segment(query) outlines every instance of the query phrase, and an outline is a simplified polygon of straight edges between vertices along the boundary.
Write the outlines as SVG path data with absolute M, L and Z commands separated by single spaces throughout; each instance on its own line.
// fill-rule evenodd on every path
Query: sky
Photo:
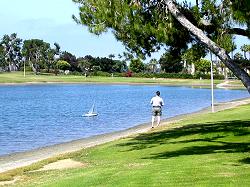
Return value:
M 106 33 L 99 36 L 89 33 L 86 27 L 77 24 L 73 21 L 72 16 L 74 13 L 78 18 L 78 5 L 72 2 L 72 0 L 0 0 L 0 37 L 2 38 L 4 34 L 17 33 L 18 37 L 24 40 L 27 39 L 41 39 L 52 44 L 56 42 L 61 46 L 61 50 L 70 52 L 78 57 L 87 55 L 91 55 L 95 57 L 108 57 L 108 55 L 113 54 L 117 56 L 125 51 L 125 49 L 121 42 L 117 41 L 111 33 Z M 249 41 L 248 39 L 244 37 L 237 38 L 236 43 L 238 47 Z M 151 58 L 159 59 L 164 50 L 161 50 L 160 52 L 153 54 Z M 148 57 L 146 61 L 150 61 Z
M 122 53 L 125 49 L 120 41 L 119 43 L 111 33 L 105 34 L 99 36 L 89 33 L 86 27 L 77 24 L 72 20 L 72 15 L 78 15 L 78 5 L 69 0 L 0 0 L 0 37 L 2 38 L 4 34 L 17 33 L 18 37 L 22 39 L 42 39 L 46 42 L 49 42 L 52 46 L 55 41 L 61 46 L 61 50 L 70 52 L 78 57 L 88 55 L 104 57 L 110 54 L 114 54 L 117 55 Z

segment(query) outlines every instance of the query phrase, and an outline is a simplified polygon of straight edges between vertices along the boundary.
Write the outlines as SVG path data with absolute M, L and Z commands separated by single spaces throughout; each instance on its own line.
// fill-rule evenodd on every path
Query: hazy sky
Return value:
M 107 56 L 112 53 L 116 55 L 125 51 L 123 45 L 114 38 L 112 34 L 106 34 L 99 36 L 91 34 L 87 31 L 87 28 L 76 24 L 72 18 L 72 14 L 78 15 L 78 6 L 70 0 L 0 0 L 0 24 L 1 22 L 0 37 L 1 37 L 5 34 L 17 33 L 19 38 L 26 39 L 32 39 L 34 38 L 41 39 L 52 44 L 56 41 L 61 46 L 62 50 L 66 50 L 78 56 L 84 56 L 89 54 L 93 56 Z
M 5 34 L 17 33 L 19 38 L 26 39 L 41 39 L 52 44 L 55 42 L 59 43 L 62 49 L 70 52 L 74 54 L 78 57 L 80 56 L 91 55 L 95 57 L 99 56 L 102 57 L 110 55 L 108 54 L 113 54 L 117 55 L 125 50 L 121 42 L 118 42 L 111 33 L 105 34 L 98 36 L 91 34 L 87 31 L 87 28 L 76 24 L 72 18 L 72 14 L 78 15 L 78 6 L 70 0 L 0 0 L 0 38 Z M 240 46 L 244 43 L 249 42 L 249 40 L 245 38 L 237 40 L 237 45 Z M 152 56 L 158 59 L 161 53 L 159 53 Z

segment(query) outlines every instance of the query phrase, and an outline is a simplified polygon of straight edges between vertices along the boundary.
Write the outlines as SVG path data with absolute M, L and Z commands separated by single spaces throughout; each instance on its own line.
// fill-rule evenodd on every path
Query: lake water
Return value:
M 197 89 L 186 87 L 153 86 L 137 85 L 98 85 L 76 84 L 57 84 L 49 85 L 45 84 L 43 85 L 29 85 L 7 86 L 0 86 L 0 155 L 3 155 L 12 153 L 25 151 L 41 147 L 60 143 L 105 133 L 126 129 L 145 122 L 150 122 L 151 118 L 151 110 L 149 102 L 155 91 L 160 90 L 165 103 L 163 114 L 163 118 L 166 118 L 199 110 L 210 105 L 211 102 L 210 89 Z M 229 90 L 215 89 L 215 102 L 222 102 L 240 98 L 249 97 L 248 92 L 243 90 Z M 81 115 L 86 113 L 95 101 L 99 115 L 92 118 L 85 118 Z

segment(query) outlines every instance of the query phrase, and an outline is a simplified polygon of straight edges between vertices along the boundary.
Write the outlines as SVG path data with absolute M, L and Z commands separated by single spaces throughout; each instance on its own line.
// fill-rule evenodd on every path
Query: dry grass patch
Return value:
M 60 160 L 56 162 L 48 164 L 49 165 L 46 165 L 42 168 L 36 171 L 56 170 L 66 169 L 77 168 L 86 167 L 87 164 L 86 164 L 72 160 L 73 159 L 63 159 L 65 160 Z
M 232 177 L 236 175 L 235 173 L 225 172 L 223 173 L 218 173 L 219 176 L 228 177 Z
M 15 176 L 13 180 L 5 181 L 0 181 L 0 186 L 11 185 L 12 185 L 21 179 L 21 177 L 19 176 L 16 177 Z

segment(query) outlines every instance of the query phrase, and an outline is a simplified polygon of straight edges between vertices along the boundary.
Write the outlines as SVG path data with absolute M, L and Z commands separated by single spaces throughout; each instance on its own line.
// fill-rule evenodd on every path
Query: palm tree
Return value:
M 154 73 L 155 73 L 157 69 L 157 65 L 158 63 L 157 59 L 154 58 L 150 60 L 149 63 L 149 67 L 153 74 Z
M 77 65 L 81 68 L 82 72 L 84 72 L 85 77 L 87 77 L 87 75 L 91 70 L 91 64 L 88 60 L 81 58 L 79 59 L 78 60 L 79 64 Z

